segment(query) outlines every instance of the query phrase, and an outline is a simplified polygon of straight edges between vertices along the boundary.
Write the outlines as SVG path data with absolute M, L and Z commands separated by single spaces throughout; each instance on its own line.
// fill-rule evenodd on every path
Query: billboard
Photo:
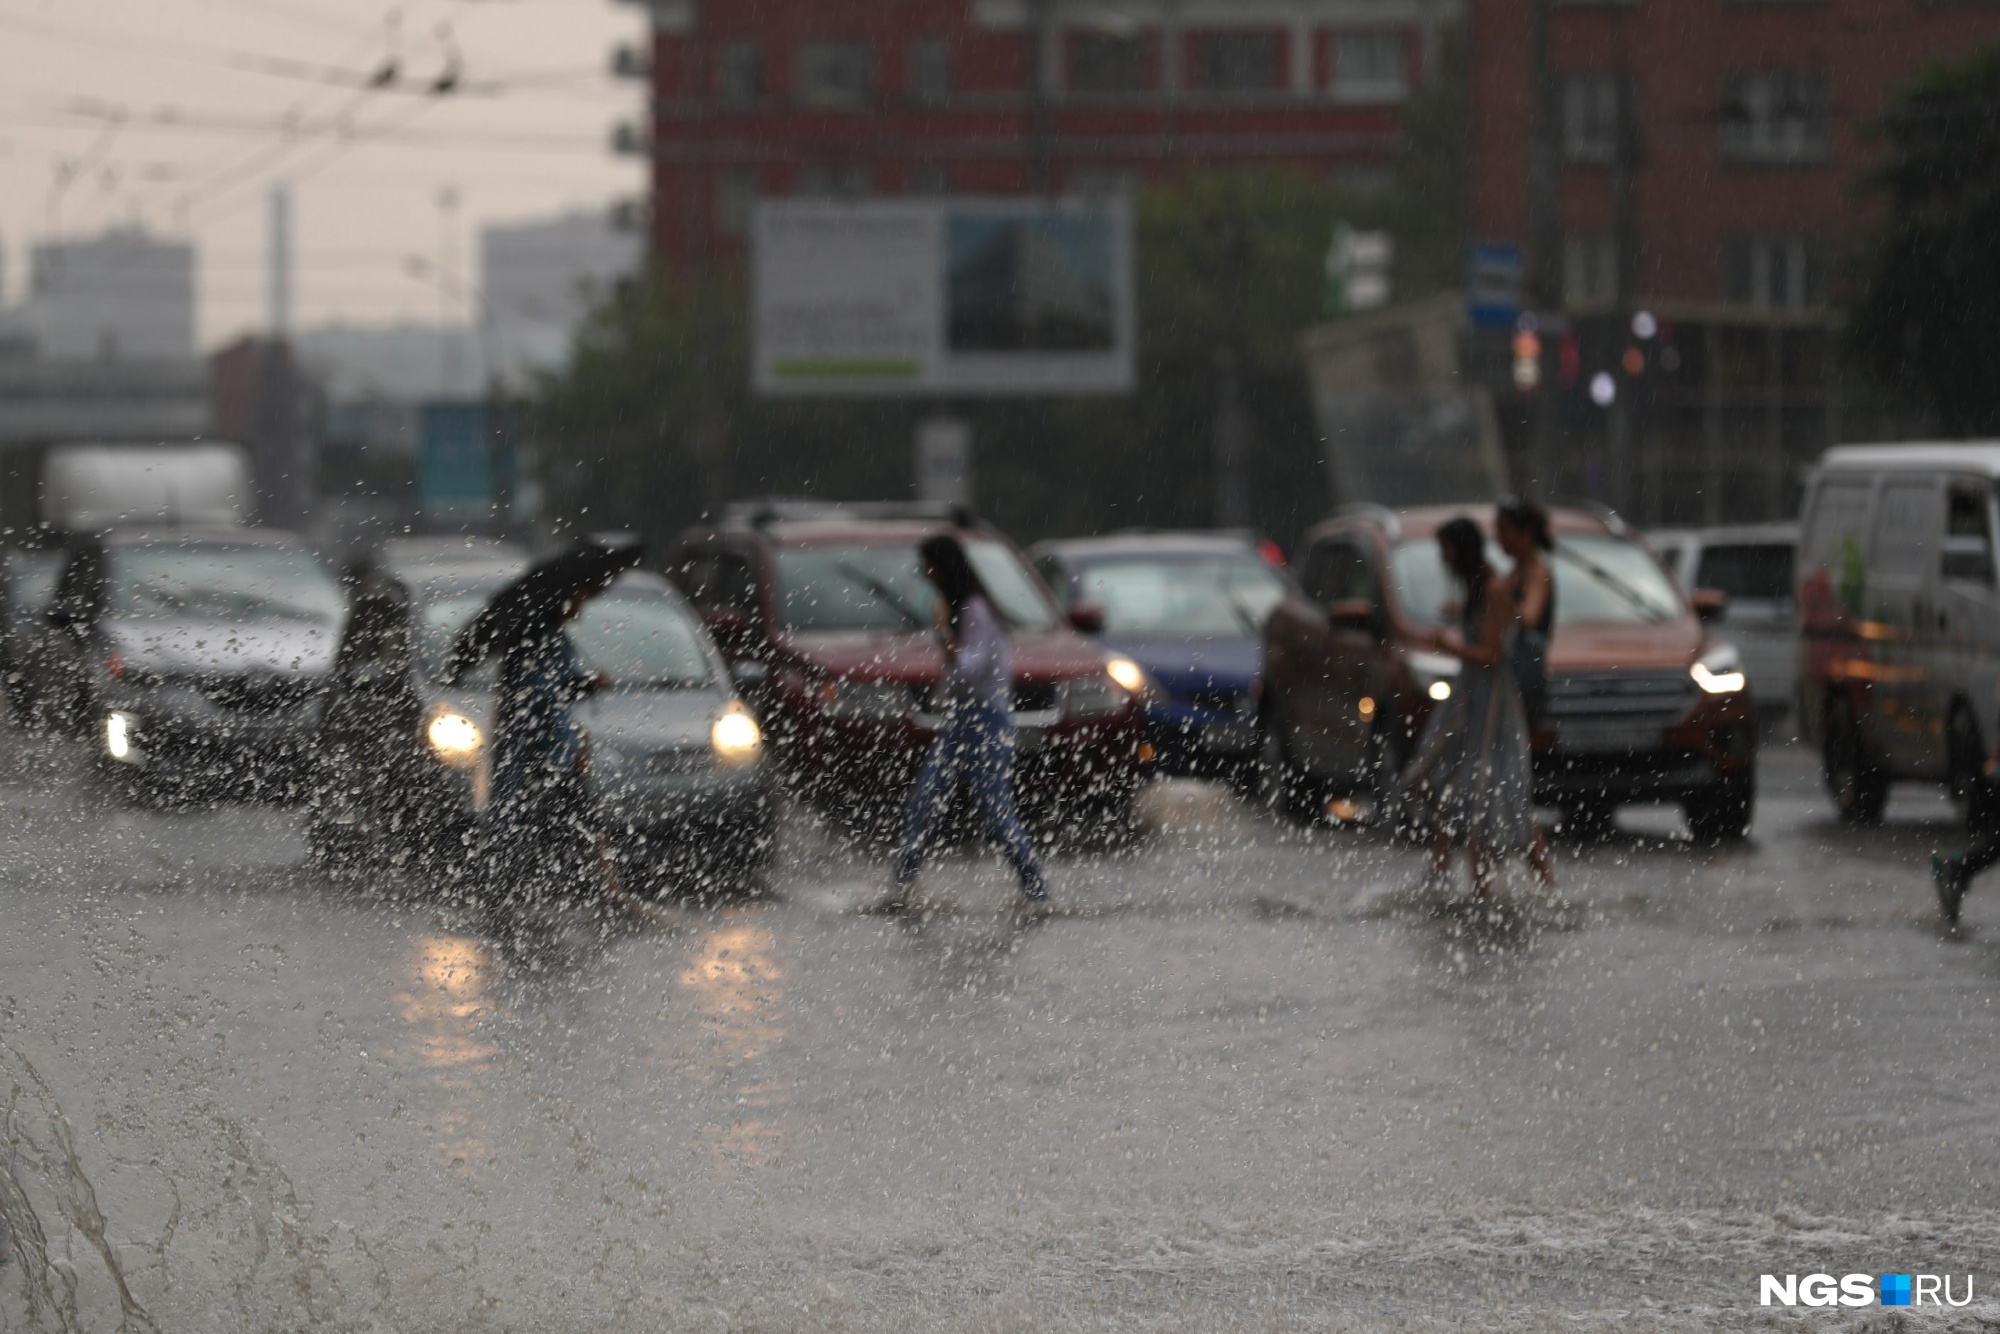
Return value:
M 760 202 L 752 219 L 752 356 L 755 387 L 763 394 L 868 396 L 1128 393 L 1136 380 L 1130 207 L 1125 199 L 1083 200 L 960 199 L 863 201 L 789 200 Z

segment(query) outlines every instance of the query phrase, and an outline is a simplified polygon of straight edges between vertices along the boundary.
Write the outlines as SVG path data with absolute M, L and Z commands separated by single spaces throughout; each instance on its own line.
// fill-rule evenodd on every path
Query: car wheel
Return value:
M 1748 835 L 1754 815 L 1755 783 L 1753 776 L 1745 775 L 1716 784 L 1707 791 L 1687 798 L 1684 807 L 1687 822 L 1696 840 L 1705 843 L 1719 843 L 1740 840 Z
M 1267 708 L 1262 721 L 1262 754 L 1259 795 L 1265 807 L 1284 819 L 1301 824 L 1313 823 L 1323 816 L 1321 783 L 1292 759 L 1279 704 L 1273 699 Z
M 1949 791 L 1961 818 L 1969 819 L 1975 787 L 1983 781 L 1985 753 L 1977 724 L 1966 706 L 1961 702 L 1953 707 L 1947 727 L 1947 770 Z
M 1824 777 L 1842 822 L 1853 826 L 1870 825 L 1880 822 L 1888 794 L 1888 779 L 1867 751 L 1866 744 L 1852 707 L 1845 700 L 1837 700 L 1829 707 L 1822 753 Z

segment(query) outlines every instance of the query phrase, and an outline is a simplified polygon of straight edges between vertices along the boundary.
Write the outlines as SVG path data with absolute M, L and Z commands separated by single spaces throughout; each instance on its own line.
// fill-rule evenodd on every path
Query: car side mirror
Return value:
M 1328 605 L 1328 616 L 1335 628 L 1358 630 L 1374 633 L 1378 628 L 1379 612 L 1377 604 L 1367 598 L 1342 598 L 1334 601 Z
M 73 632 L 81 630 L 85 619 L 80 610 L 71 604 L 59 602 L 51 605 L 42 616 L 46 624 L 53 628 Z
M 1719 622 L 1725 618 L 1729 603 L 1728 594 L 1716 589 L 1705 588 L 1694 590 L 1690 595 L 1690 603 L 1699 620 L 1705 623 Z
M 1073 605 L 1068 612 L 1068 618 L 1072 627 L 1083 634 L 1094 635 L 1102 632 L 1105 624 L 1105 617 L 1103 609 L 1094 603 L 1080 602 Z
M 761 688 L 768 683 L 770 676 L 769 668 L 764 662 L 746 659 L 734 663 L 730 668 L 731 681 L 742 691 L 753 691 Z

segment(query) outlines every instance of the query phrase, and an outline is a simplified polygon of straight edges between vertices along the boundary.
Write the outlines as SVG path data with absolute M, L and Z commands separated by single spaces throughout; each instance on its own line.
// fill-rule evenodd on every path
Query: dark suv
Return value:
M 797 501 L 756 501 L 732 506 L 720 523 L 685 532 L 667 563 L 733 665 L 754 664 L 750 694 L 782 770 L 814 804 L 878 829 L 898 807 L 936 730 L 934 688 L 945 665 L 934 627 L 935 595 L 920 575 L 916 546 L 934 533 L 958 536 L 1015 638 L 1014 718 L 1021 732 L 1014 776 L 1026 816 L 1042 826 L 1125 820 L 1144 770 L 1144 712 L 1139 697 L 1115 680 L 1105 653 L 1068 624 L 1045 588 L 1010 541 L 966 515 L 909 505 L 839 505 Z
M 1752 816 L 1757 729 L 1745 674 L 1735 648 L 1710 639 L 1703 621 L 1721 608 L 1719 595 L 1686 596 L 1622 524 L 1582 512 L 1556 509 L 1552 515 L 1557 621 L 1549 655 L 1548 723 L 1533 739 L 1537 800 L 1563 809 L 1568 824 L 1604 827 L 1620 803 L 1680 802 L 1697 837 L 1724 838 L 1744 834 Z M 1492 533 L 1492 507 L 1445 507 L 1397 512 L 1361 505 L 1309 533 L 1297 592 L 1281 602 L 1267 624 L 1261 717 L 1272 796 L 1302 814 L 1336 792 L 1363 792 L 1392 803 L 1399 796 L 1395 776 L 1434 706 L 1452 695 L 1460 665 L 1422 646 L 1458 596 L 1437 551 L 1435 532 L 1447 519 L 1466 513 Z

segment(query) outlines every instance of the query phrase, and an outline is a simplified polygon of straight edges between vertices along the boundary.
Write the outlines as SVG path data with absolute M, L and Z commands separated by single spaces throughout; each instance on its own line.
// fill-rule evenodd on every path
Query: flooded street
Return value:
M 1697 850 L 1668 812 L 1632 811 L 1606 844 L 1558 843 L 1564 898 L 1546 901 L 1519 875 L 1491 908 L 1419 894 L 1420 855 L 1359 830 L 1291 831 L 1203 784 L 1153 787 L 1132 849 L 1054 859 L 1055 912 L 1023 919 L 998 858 L 945 857 L 926 871 L 911 918 L 858 914 L 887 872 L 790 810 L 768 895 L 713 907 L 668 903 L 638 922 L 585 916 L 517 936 L 443 906 L 416 880 L 336 881 L 307 864 L 298 812 L 237 804 L 184 813 L 135 807 L 88 773 L 81 748 L 3 735 L 6 933 L 0 935 L 0 1086 L 9 1096 L 1 1217 L 14 1240 L 42 1232 L 67 1263 L 31 1271 L 18 1244 L 0 1266 L 0 1328 L 189 1329 L 1269 1329 L 1711 1327 L 1897 1328 L 1884 1313 L 1759 1309 L 1759 1273 L 1972 1272 L 1981 1286 L 1971 1308 L 1916 1316 L 1912 1328 L 1992 1328 L 2000 1260 L 2000 1071 L 1990 1059 L 2000 984 L 2000 897 L 1976 888 L 1956 937 L 1939 926 L 1923 854 L 1958 839 L 1943 799 L 1901 793 L 1879 832 L 1838 827 L 1804 751 L 1767 754 L 1756 839 L 1739 849 Z

